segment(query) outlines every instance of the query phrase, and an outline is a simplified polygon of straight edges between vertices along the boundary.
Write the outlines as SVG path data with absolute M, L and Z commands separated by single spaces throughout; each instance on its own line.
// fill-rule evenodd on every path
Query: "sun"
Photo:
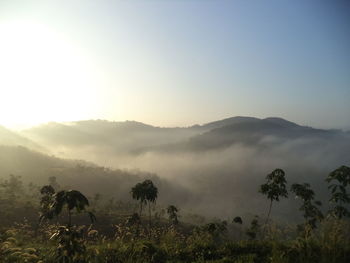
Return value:
M 0 125 L 27 125 L 50 121 L 63 121 L 86 118 L 93 111 L 96 103 L 96 80 L 94 76 L 95 72 L 93 64 L 81 50 L 62 34 L 53 30 L 45 25 L 28 21 L 7 21 L 0 24 Z

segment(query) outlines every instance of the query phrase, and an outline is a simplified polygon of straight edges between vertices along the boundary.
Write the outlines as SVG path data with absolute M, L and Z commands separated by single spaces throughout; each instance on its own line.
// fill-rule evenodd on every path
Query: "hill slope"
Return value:
M 235 117 L 220 121 L 186 128 L 161 128 L 134 122 L 85 121 L 70 123 L 52 123 L 25 131 L 20 135 L 27 135 L 31 139 L 39 142 L 58 156 L 76 159 L 82 159 L 96 163 L 101 166 L 79 164 L 60 159 L 51 160 L 48 156 L 34 157 L 38 153 L 27 155 L 29 150 L 4 150 L 0 160 L 3 176 L 14 173 L 44 184 L 49 176 L 56 176 L 61 184 L 74 187 L 90 194 L 98 192 L 113 195 L 117 198 L 130 200 L 129 190 L 132 185 L 147 177 L 152 177 L 161 188 L 162 203 L 174 203 L 182 208 L 209 215 L 229 216 L 253 210 L 264 214 L 266 201 L 257 191 L 259 185 L 264 182 L 265 176 L 275 168 L 281 168 L 286 171 L 288 182 L 310 183 L 321 200 L 327 201 L 327 190 L 324 186 L 324 179 L 328 173 L 341 165 L 349 165 L 350 147 L 349 133 L 333 130 L 322 130 L 303 126 L 278 118 L 261 119 L 242 117 Z M 290 217 L 293 204 L 281 202 L 278 215 L 286 218 Z M 108 169 L 102 167 L 126 168 L 130 170 Z M 134 172 L 137 168 L 151 173 Z M 6 166 L 4 160 L 12 164 Z
M 193 150 L 197 151 L 224 148 L 236 143 L 247 144 L 255 144 L 259 143 L 267 138 L 271 142 L 276 142 L 280 140 L 292 140 L 304 138 L 311 139 L 348 139 L 348 133 L 334 130 L 324 130 L 301 126 L 280 118 L 271 118 L 261 119 L 250 117 L 233 117 L 201 125 L 197 125 L 185 128 L 164 128 L 156 127 L 138 122 L 131 121 L 121 122 L 111 122 L 99 120 L 94 120 L 65 123 L 51 123 L 26 130 L 22 132 L 23 135 L 46 146 L 51 149 L 53 153 L 64 157 L 72 157 L 79 158 L 79 156 L 68 154 L 73 150 L 78 150 L 83 149 L 89 151 L 92 149 L 100 153 L 105 152 L 111 155 L 138 154 L 151 151 L 166 150 L 166 151 Z
M 269 140 L 265 141 L 265 145 L 270 144 L 269 146 L 281 141 L 301 139 L 324 139 L 328 140 L 337 139 L 345 139 L 346 134 L 340 131 L 316 129 L 298 125 L 280 118 L 268 118 L 264 119 L 245 119 L 217 128 L 211 130 L 202 134 L 192 137 L 186 144 L 185 148 L 195 150 L 208 150 L 229 147 L 233 144 L 257 145 L 268 138 Z
M 19 145 L 27 147 L 38 150 L 40 150 L 44 151 L 44 148 L 31 140 L 21 135 L 2 126 L 0 126 L 0 145 L 8 145 L 15 146 Z

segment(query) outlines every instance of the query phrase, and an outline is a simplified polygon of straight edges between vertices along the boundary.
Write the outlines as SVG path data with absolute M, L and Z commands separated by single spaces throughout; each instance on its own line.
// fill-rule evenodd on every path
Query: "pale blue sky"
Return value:
M 262 117 L 278 116 L 306 125 L 329 128 L 350 128 L 350 1 L 282 0 L 254 1 L 245 0 L 217 1 L 102 1 L 4 1 L 0 1 L 0 24 L 19 35 L 32 30 L 34 36 L 30 43 L 39 47 L 44 41 L 49 47 L 48 53 L 58 51 L 59 56 L 49 55 L 49 61 L 40 55 L 42 48 L 27 47 L 23 37 L 12 38 L 2 33 L 1 37 L 6 38 L 11 49 L 12 41 L 21 41 L 17 48 L 36 55 L 17 59 L 17 64 L 26 59 L 40 61 L 26 65 L 37 78 L 12 84 L 11 79 L 0 83 L 0 88 L 8 106 L 9 102 L 16 103 L 16 95 L 25 89 L 47 94 L 41 100 L 29 94 L 26 101 L 34 100 L 34 105 L 21 101 L 17 108 L 25 107 L 27 114 L 38 117 L 24 117 L 20 112 L 14 116 L 1 117 L 5 109 L 0 107 L 0 123 L 7 124 L 23 123 L 29 119 L 33 122 L 99 118 L 113 120 L 136 120 L 160 126 L 185 126 L 238 115 Z M 50 85 L 50 80 L 39 81 L 43 69 L 51 79 L 64 79 L 56 85 Z M 61 105 L 66 106 L 64 110 L 57 110 Z M 0 47 L 5 55 L 6 46 Z M 13 75 L 22 76 L 20 71 Z M 53 102 L 44 104 L 42 100 Z M 25 25 L 25 30 L 18 29 Z

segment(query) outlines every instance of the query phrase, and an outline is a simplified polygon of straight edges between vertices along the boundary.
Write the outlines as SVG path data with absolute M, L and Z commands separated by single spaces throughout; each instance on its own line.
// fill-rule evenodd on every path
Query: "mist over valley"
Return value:
M 261 119 L 250 117 L 234 117 L 201 125 L 172 128 L 157 127 L 133 121 L 119 122 L 112 122 L 101 120 L 92 120 L 63 123 L 49 123 L 17 132 L 2 127 L 0 137 L 0 151 L 0 175 L 3 179 L 10 174 L 20 175 L 24 181 L 45 184 L 50 176 L 55 176 L 59 183 L 68 187 L 80 189 L 91 196 L 97 193 L 125 201 L 131 201 L 129 192 L 132 185 L 145 178 L 153 178 L 159 188 L 160 194 L 158 205 L 174 203 L 187 213 L 194 213 L 210 217 L 228 218 L 238 214 L 252 216 L 251 211 L 263 215 L 268 204 L 258 191 L 258 187 L 264 182 L 266 175 L 276 168 L 285 170 L 288 184 L 306 182 L 311 184 L 318 198 L 326 203 L 329 198 L 324 180 L 329 172 L 340 166 L 349 164 L 350 148 L 350 133 L 339 130 L 325 130 L 302 126 L 280 118 L 271 118 Z M 273 216 L 281 220 L 296 218 L 294 211 L 297 202 L 290 199 L 279 203 Z

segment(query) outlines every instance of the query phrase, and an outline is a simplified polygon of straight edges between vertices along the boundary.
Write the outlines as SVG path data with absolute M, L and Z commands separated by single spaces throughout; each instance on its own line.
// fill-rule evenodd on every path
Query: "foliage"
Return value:
M 83 211 L 88 213 L 92 222 L 94 222 L 96 218 L 91 212 L 87 212 L 86 209 L 89 204 L 88 200 L 81 192 L 74 190 L 68 190 L 70 191 L 63 190 L 56 193 L 52 186 L 48 185 L 41 188 L 41 195 L 42 193 L 41 204 L 42 212 L 40 217 L 41 221 L 44 219 L 52 220 L 54 216 L 59 216 L 65 206 L 67 208 L 68 216 L 68 223 L 64 226 L 58 226 L 54 231 L 50 239 L 56 240 L 58 244 L 56 250 L 56 261 L 64 263 L 76 263 L 85 262 L 85 253 L 86 249 L 85 242 L 83 238 L 83 227 L 72 226 L 71 213 L 74 209 L 79 213 Z
M 266 176 L 267 183 L 261 185 L 259 190 L 262 194 L 268 196 L 266 197 L 270 200 L 270 204 L 266 221 L 266 223 L 268 222 L 270 215 L 273 201 L 279 201 L 283 196 L 284 198 L 288 197 L 288 193 L 286 188 L 286 184 L 287 182 L 285 178 L 285 172 L 281 169 L 276 169 Z
M 57 262 L 67 263 L 85 262 L 85 255 L 86 249 L 85 242 L 83 238 L 83 227 L 69 226 L 59 226 L 50 239 L 56 240 L 58 244 L 56 258 Z
M 173 205 L 170 205 L 167 207 L 167 211 L 169 219 L 171 223 L 171 224 L 176 225 L 178 225 L 179 221 L 178 222 L 178 217 L 177 213 L 178 211 L 177 207 Z
M 238 216 L 234 218 L 233 221 L 235 223 L 239 224 L 243 224 L 242 218 Z
M 131 190 L 132 198 L 140 201 L 140 212 L 139 214 L 141 218 L 143 204 L 147 204 L 148 202 L 149 212 L 149 230 L 148 228 L 149 235 L 149 239 L 151 235 L 152 222 L 151 207 L 151 203 L 155 203 L 156 200 L 158 196 L 158 190 L 151 180 L 146 180 L 141 183 L 137 183 Z
M 244 226 L 242 218 L 237 216 L 232 221 L 235 225 L 229 224 L 225 221 L 217 220 L 196 225 L 178 221 L 178 208 L 172 205 L 162 209 L 170 217 L 159 216 L 150 233 L 146 225 L 142 225 L 140 214 L 131 212 L 136 208 L 127 203 L 123 205 L 115 199 L 108 208 L 99 203 L 99 225 L 85 226 L 87 218 L 82 212 L 88 213 L 89 201 L 81 192 L 61 190 L 57 192 L 52 185 L 42 187 L 39 192 L 41 196 L 35 206 L 28 206 L 25 199 L 34 198 L 34 194 L 25 191 L 34 191 L 37 187 L 32 186 L 24 191 L 25 187 L 21 182 L 20 177 L 13 177 L 0 187 L 0 200 L 12 205 L 14 209 L 22 206 L 27 209 L 27 214 L 21 213 L 17 216 L 23 220 L 19 223 L 12 223 L 11 227 L 0 223 L 0 262 L 13 263 L 54 263 L 58 262 L 73 263 L 119 263 L 128 262 L 139 263 L 144 262 L 167 263 L 204 262 L 219 263 L 260 262 L 265 263 L 338 262 L 342 263 L 350 262 L 350 223 L 346 217 L 327 217 L 321 221 L 320 205 L 315 199 L 315 194 L 308 183 L 292 184 L 291 191 L 303 202 L 300 208 L 305 219 L 304 229 L 308 229 L 307 239 L 300 237 L 295 231 L 294 225 L 289 228 L 294 230 L 289 232 L 288 226 L 282 225 L 271 230 L 271 239 L 262 239 L 262 229 L 259 217 L 254 217 L 246 231 L 247 237 L 240 237 L 239 241 L 230 235 L 239 226 L 241 230 Z M 335 193 L 342 191 L 340 186 L 348 187 L 346 169 L 342 168 L 327 179 L 336 186 L 331 186 Z M 155 202 L 159 192 L 153 190 L 153 199 L 145 194 L 143 204 L 149 204 Z M 26 216 L 32 214 L 36 216 L 39 211 L 42 219 L 39 229 L 36 221 Z M 346 200 L 336 195 L 334 201 L 346 208 Z M 270 200 L 277 201 L 284 195 L 271 197 Z M 16 189 L 13 196 L 7 189 Z M 129 206 L 128 213 L 120 213 Z M 139 202 L 143 197 L 136 198 Z M 14 200 L 10 200 L 11 194 Z
M 312 229 L 316 228 L 316 223 L 322 220 L 323 219 L 323 215 L 319 207 L 322 205 L 320 201 L 314 201 L 314 192 L 311 188 L 310 190 L 310 186 L 307 182 L 303 184 L 294 184 L 291 186 L 291 190 L 299 199 L 300 197 L 303 202 L 303 203 L 300 208 L 300 211 L 302 211 L 307 225 L 310 225 Z
M 275 169 L 275 170 L 266 176 L 266 178 L 267 182 L 260 187 L 260 192 L 265 195 L 267 195 L 267 198 L 271 200 L 272 201 L 278 201 L 282 197 L 287 197 L 288 193 L 286 188 L 286 184 L 285 173 L 282 169 Z
M 55 211 L 52 206 L 55 200 L 55 192 L 54 188 L 50 185 L 45 185 L 47 186 L 43 186 L 40 190 L 41 195 L 40 206 L 41 209 L 40 214 L 40 219 L 41 223 L 44 219 L 51 219 L 54 217 Z
M 81 192 L 74 190 L 67 190 L 69 191 L 63 190 L 55 193 L 53 188 L 50 186 L 45 186 L 41 189 L 42 197 L 41 202 L 41 206 L 42 210 L 41 219 L 53 219 L 54 216 L 61 214 L 63 208 L 66 207 L 68 214 L 68 225 L 72 225 L 71 218 L 71 212 L 75 209 L 77 213 L 84 211 L 88 214 L 93 223 L 96 219 L 93 213 L 86 210 L 89 205 L 89 201 Z
M 221 241 L 221 240 L 226 238 L 227 232 L 227 222 L 225 221 L 224 221 L 215 222 L 209 223 L 201 227 L 201 230 L 206 232 L 210 234 L 217 242 Z
M 340 219 L 344 217 L 350 217 L 350 213 L 348 209 L 344 206 L 350 203 L 350 196 L 347 192 L 346 188 L 350 183 L 350 167 L 342 166 L 330 173 L 326 179 L 326 182 L 330 184 L 328 187 L 331 191 L 330 203 L 334 204 L 334 207 L 328 213 Z
M 259 223 L 259 217 L 257 216 L 255 216 L 251 222 L 250 226 L 246 231 L 246 233 L 250 240 L 255 240 L 260 232 L 261 228 L 260 224 Z
M 137 183 L 131 190 L 132 198 L 137 200 L 140 201 L 140 216 L 142 213 L 142 205 L 149 203 L 153 203 L 156 201 L 158 194 L 158 189 L 156 188 L 151 180 L 145 180 L 145 181 L 141 183 Z

